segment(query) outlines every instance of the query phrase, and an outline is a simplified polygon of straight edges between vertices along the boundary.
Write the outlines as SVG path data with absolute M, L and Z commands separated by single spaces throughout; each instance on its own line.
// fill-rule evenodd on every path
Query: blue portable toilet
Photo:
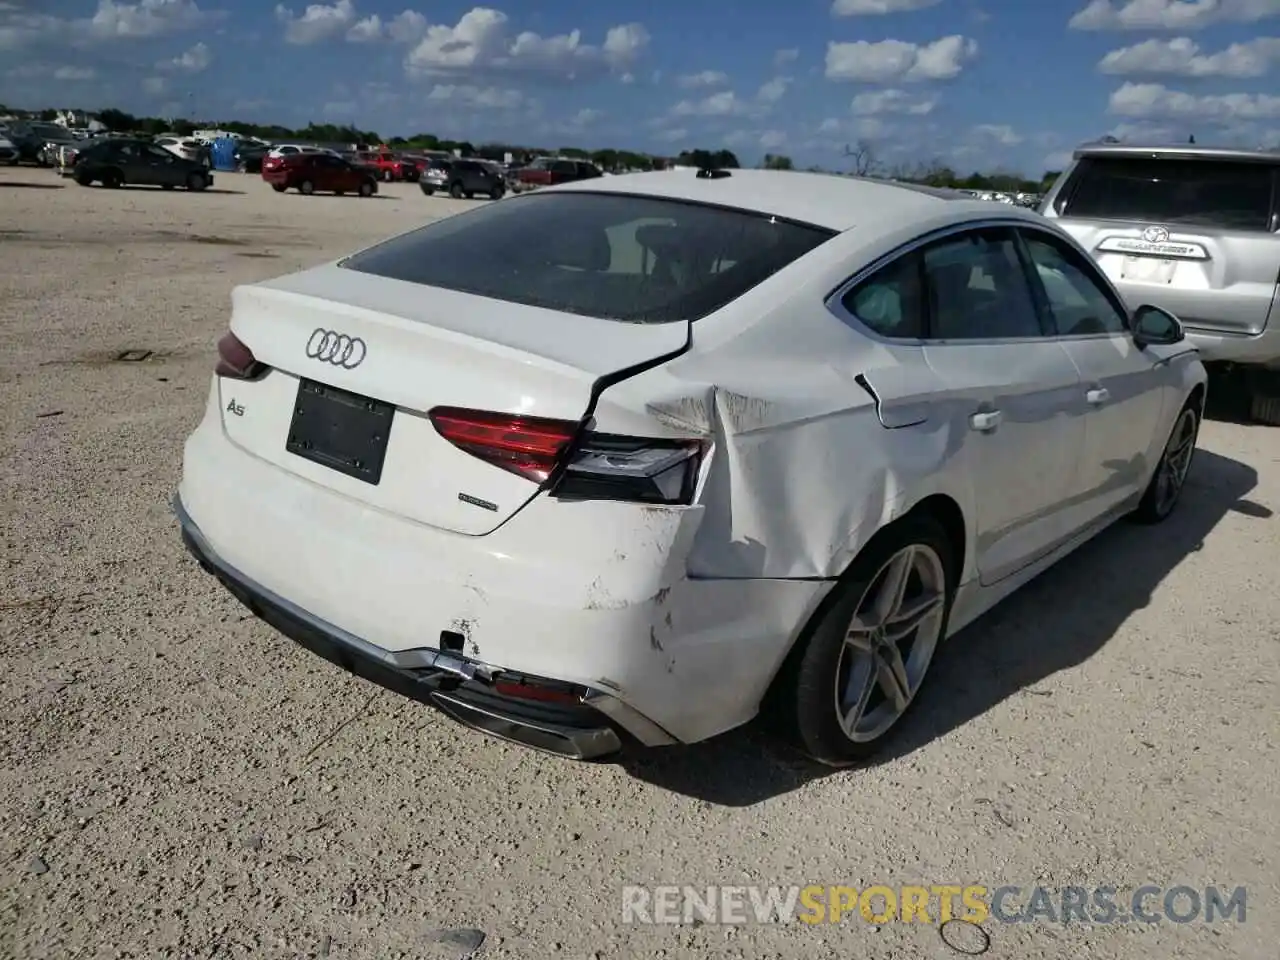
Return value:
M 212 162 L 215 169 L 219 171 L 234 171 L 236 167 L 236 161 L 235 157 L 237 142 L 233 137 L 221 137 L 214 141 L 211 148 Z

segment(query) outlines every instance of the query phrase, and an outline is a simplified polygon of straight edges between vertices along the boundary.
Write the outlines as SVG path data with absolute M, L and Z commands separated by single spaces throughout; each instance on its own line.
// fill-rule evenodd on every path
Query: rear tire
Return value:
M 308 180 L 303 180 L 298 186 L 299 192 L 304 195 L 311 195 L 315 192 L 315 187 L 312 181 Z
M 915 706 L 938 647 L 945 638 L 958 572 L 955 550 L 942 525 L 929 514 L 906 517 L 875 534 L 816 612 L 775 680 L 771 700 L 786 733 L 805 754 L 824 765 L 839 767 L 856 763 L 874 754 Z M 901 588 L 894 589 L 894 573 L 901 574 Z M 887 690 L 896 683 L 899 695 L 892 698 Z
M 434 189 L 422 186 L 421 191 L 424 195 L 429 197 L 434 195 Z
M 450 196 L 454 199 L 463 199 L 464 193 L 461 184 L 456 182 L 450 186 Z
M 198 172 L 193 172 L 187 179 L 186 188 L 192 192 L 200 192 L 206 189 L 208 185 L 208 180 L 205 174 Z
M 272 188 L 275 192 L 280 193 L 286 192 L 288 188 L 287 184 L 272 184 Z
M 496 186 L 490 191 L 489 195 L 491 200 L 500 200 L 504 195 L 504 190 L 500 187 Z
M 118 170 L 109 170 L 102 176 L 101 180 L 103 187 L 111 189 L 118 189 L 123 187 L 125 182 L 122 172 Z
M 375 184 L 371 181 L 367 181 L 362 183 L 359 189 L 359 195 L 363 198 L 367 198 L 373 196 L 375 189 Z
M 75 175 L 74 178 L 77 184 L 83 187 L 89 187 L 95 182 L 93 177 L 82 175 Z
M 1193 398 L 1187 402 L 1178 415 L 1147 488 L 1138 506 L 1131 516 L 1134 521 L 1148 525 L 1162 522 L 1172 515 L 1180 499 L 1195 452 L 1200 424 L 1200 409 Z

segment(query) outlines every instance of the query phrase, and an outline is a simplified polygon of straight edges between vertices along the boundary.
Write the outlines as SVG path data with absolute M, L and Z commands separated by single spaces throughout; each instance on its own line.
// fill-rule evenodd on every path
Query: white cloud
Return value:
M 759 102 L 767 104 L 777 103 L 785 96 L 792 82 L 792 78 L 784 76 L 779 76 L 768 81 L 761 86 L 756 94 L 756 98 Z
M 670 128 L 661 130 L 654 134 L 655 138 L 663 142 L 672 143 L 683 141 L 687 139 L 689 135 L 689 131 L 684 128 Z
M 495 87 L 481 87 L 473 85 L 438 84 L 432 88 L 427 97 L 428 101 L 437 102 L 445 102 L 472 109 L 515 110 L 530 106 L 530 102 L 520 90 Z
M 145 92 L 154 96 L 158 96 L 166 93 L 169 88 L 168 82 L 164 77 L 153 76 L 145 79 L 142 85 Z
M 1152 39 L 1109 52 L 1098 64 L 1100 72 L 1113 75 L 1170 75 L 1201 78 L 1208 77 L 1257 77 L 1266 74 L 1273 65 L 1280 61 L 1280 38 L 1260 38 L 1232 45 L 1215 53 L 1204 53 L 1194 41 L 1186 36 L 1167 40 Z
M 194 74 L 201 73 L 211 65 L 213 59 L 211 51 L 205 43 L 200 42 L 175 58 L 161 61 L 156 64 L 156 70 L 168 72 L 180 72 Z
M 1060 172 L 1073 161 L 1073 153 L 1070 151 L 1057 151 L 1046 155 L 1043 159 L 1042 164 L 1045 171 L 1056 171 Z
M 1092 31 L 1109 30 L 1198 30 L 1217 23 L 1255 23 L 1270 17 L 1280 16 L 1280 5 L 1274 0 L 1091 0 L 1088 4 L 1071 18 L 1069 25 L 1071 29 Z
M 678 85 L 685 88 L 694 88 L 720 86 L 727 84 L 729 80 L 728 75 L 720 71 L 706 70 L 698 73 L 684 74 L 677 78 Z
M 796 61 L 799 57 L 800 52 L 798 48 L 786 48 L 777 50 L 772 61 L 775 69 L 780 69 L 785 66 Z
M 1162 85 L 1126 83 L 1111 94 L 1108 110 L 1114 115 L 1142 119 L 1195 120 L 1225 123 L 1235 121 L 1265 120 L 1280 118 L 1280 95 L 1238 93 L 1198 95 L 1170 89 Z
M 1024 138 L 1008 125 L 988 124 L 973 126 L 972 131 L 979 138 L 992 140 L 1003 146 L 1016 146 L 1022 143 Z
M 743 115 L 751 112 L 751 104 L 739 99 L 733 91 L 722 91 L 698 100 L 685 100 L 676 104 L 670 112 L 673 117 L 719 117 Z
M 978 55 L 977 41 L 958 35 L 951 35 L 927 44 L 916 44 L 894 39 L 877 42 L 832 42 L 828 44 L 825 74 L 828 79 L 879 83 L 896 81 L 909 82 L 952 79 L 960 74 L 966 64 Z
M 311 45 L 335 38 L 355 26 L 357 15 L 352 0 L 338 0 L 333 5 L 315 4 L 308 5 L 300 16 L 294 14 L 291 9 L 280 3 L 275 9 L 275 16 L 284 26 L 284 35 L 287 43 L 295 45 Z
M 0 8 L 0 49 L 12 49 L 41 44 L 65 44 L 83 46 L 106 41 L 148 39 L 195 28 L 220 18 L 222 14 L 201 9 L 195 0 L 140 0 L 136 3 L 119 3 L 114 0 L 100 0 L 92 17 L 72 19 L 46 14 L 24 12 L 10 3 Z
M 590 108 L 581 108 L 568 121 L 569 126 L 574 128 L 581 129 L 588 127 L 598 122 L 604 115 L 602 111 Z
M 61 81 L 87 81 L 95 79 L 96 75 L 96 71 L 91 68 L 71 66 L 63 66 L 55 69 L 53 73 L 53 79 Z
M 765 150 L 773 150 L 785 145 L 790 139 L 785 132 L 778 130 L 765 130 L 760 135 L 758 139 L 759 146 Z
M 859 94 L 851 102 L 851 112 L 859 116 L 872 116 L 888 114 L 900 114 L 923 116 L 932 112 L 938 102 L 936 97 L 917 96 L 901 89 L 887 89 Z
M 511 34 L 507 15 L 496 9 L 477 7 L 464 14 L 455 26 L 432 25 L 428 27 L 421 41 L 406 57 L 405 68 L 410 75 L 436 74 L 481 70 L 542 73 L 569 78 L 603 69 L 623 72 L 642 55 L 650 40 L 649 32 L 637 22 L 609 28 L 601 45 L 583 43 L 581 31 L 545 37 L 529 31 Z
M 845 17 L 886 14 L 921 10 L 938 5 L 943 0 L 832 0 L 831 15 L 838 17 Z
M 370 43 L 384 41 L 401 44 L 417 43 L 427 31 L 428 23 L 426 17 L 417 11 L 406 9 L 389 20 L 384 20 L 379 14 L 373 14 L 355 21 L 346 31 L 346 40 L 355 43 Z M 339 25 L 329 36 L 333 36 L 342 29 Z

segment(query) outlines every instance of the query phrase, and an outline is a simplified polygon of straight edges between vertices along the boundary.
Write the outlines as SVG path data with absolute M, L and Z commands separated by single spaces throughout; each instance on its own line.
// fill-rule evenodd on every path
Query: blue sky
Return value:
M 0 0 L 0 101 L 19 106 L 118 106 L 139 113 L 305 124 L 308 120 L 346 122 L 390 136 L 421 131 L 476 141 L 512 141 L 547 146 L 622 147 L 659 153 L 728 146 L 749 164 L 768 152 L 787 153 L 799 163 L 841 167 L 845 144 L 865 144 L 884 167 L 940 160 L 963 170 L 1000 168 L 1035 175 L 1060 165 L 1071 145 L 1108 133 L 1127 138 L 1280 146 L 1280 0 L 765 0 L 655 0 L 642 4 L 555 0 L 493 0 L 495 7 L 443 0 L 355 0 L 308 4 L 299 0 Z

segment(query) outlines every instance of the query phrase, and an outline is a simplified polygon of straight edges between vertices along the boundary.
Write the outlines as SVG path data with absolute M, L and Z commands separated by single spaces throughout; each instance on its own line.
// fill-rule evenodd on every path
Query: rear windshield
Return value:
M 1076 168 L 1060 213 L 1069 217 L 1130 220 L 1141 222 L 1174 223 L 1254 231 L 1268 231 L 1272 214 L 1273 166 L 1266 164 L 1203 160 L 1116 158 L 1084 158 Z
M 692 321 L 734 300 L 834 235 L 833 231 L 747 212 L 657 198 L 596 193 L 563 192 L 526 196 L 491 203 L 472 211 L 440 220 L 346 259 L 344 267 L 364 273 L 478 295 L 499 300 L 623 322 L 656 323 Z

